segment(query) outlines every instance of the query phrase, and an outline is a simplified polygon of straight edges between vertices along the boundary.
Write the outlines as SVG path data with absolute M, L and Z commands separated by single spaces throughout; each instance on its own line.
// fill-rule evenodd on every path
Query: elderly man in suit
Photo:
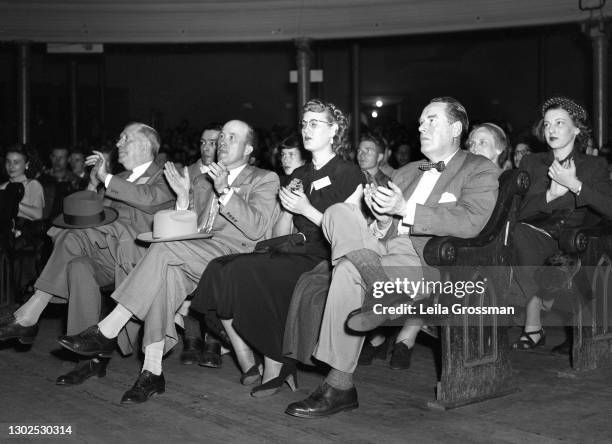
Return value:
M 208 262 L 216 257 L 252 251 L 257 242 L 270 233 L 276 212 L 279 181 L 277 174 L 248 165 L 249 156 L 253 150 L 253 129 L 244 122 L 236 120 L 226 122 L 218 139 L 217 154 L 218 163 L 210 163 L 210 171 L 195 180 L 191 203 L 198 216 L 198 226 L 213 234 L 213 238 L 155 243 L 127 278 L 111 295 L 118 303 L 117 307 L 99 323 L 76 335 L 60 337 L 60 344 L 77 353 L 98 356 L 110 356 L 114 350 L 118 333 L 128 320 L 133 316 L 144 321 L 143 345 L 145 358 L 142 370 L 134 386 L 123 395 L 122 403 L 142 403 L 154 394 L 165 392 L 165 382 L 161 367 L 162 355 L 176 344 L 175 314 L 185 299 L 194 289 Z M 166 164 L 166 176 L 177 195 L 177 209 L 186 209 L 190 203 L 189 195 L 190 179 L 187 171 L 183 176 L 170 164 Z
M 100 287 L 120 283 L 144 254 L 146 248 L 136 244 L 135 239 L 139 232 L 150 231 L 155 211 L 173 206 L 175 198 L 167 183 L 162 171 L 152 162 L 160 145 L 160 138 L 154 129 L 142 123 L 131 123 L 124 128 L 117 143 L 119 161 L 127 170 L 117 175 L 107 174 L 103 155 L 98 152 L 88 157 L 87 163 L 93 166 L 90 176 L 89 190 L 94 191 L 101 187 L 105 188 L 100 193 L 119 215 L 113 222 L 99 221 L 99 225 L 84 229 L 75 223 L 71 224 L 62 214 L 58 219 L 62 228 L 52 227 L 48 233 L 54 240 L 54 250 L 36 282 L 34 295 L 12 315 L 3 320 L 0 326 L 0 339 L 18 338 L 21 343 L 33 343 L 38 330 L 38 320 L 43 310 L 54 296 L 68 303 L 67 333 L 72 335 L 100 319 L 101 302 Z M 58 384 L 77 384 L 94 374 L 103 375 L 107 364 L 102 361 L 94 361 L 58 378 Z
M 439 279 L 439 273 L 423 261 L 423 249 L 428 239 L 435 235 L 471 237 L 479 233 L 492 213 L 497 197 L 499 170 L 490 160 L 461 150 L 460 142 L 468 127 L 467 113 L 459 102 L 449 97 L 435 98 L 424 108 L 419 121 L 421 151 L 429 161 L 411 163 L 395 172 L 387 187 L 367 186 L 364 195 L 365 202 L 377 219 L 369 228 L 359 209 L 350 205 L 338 204 L 328 209 L 323 218 L 323 227 L 332 247 L 333 275 L 314 357 L 330 365 L 331 369 L 324 383 L 307 399 L 289 405 L 286 411 L 290 415 L 307 418 L 321 417 L 358 407 L 357 394 L 352 378 L 364 339 L 362 335 L 349 334 L 344 326 L 357 331 L 368 331 L 383 322 L 386 318 L 373 316 L 369 300 L 360 312 L 367 289 L 371 289 L 374 282 L 407 278 L 412 281 Z M 402 328 L 399 339 L 413 342 L 420 327 L 418 321 Z

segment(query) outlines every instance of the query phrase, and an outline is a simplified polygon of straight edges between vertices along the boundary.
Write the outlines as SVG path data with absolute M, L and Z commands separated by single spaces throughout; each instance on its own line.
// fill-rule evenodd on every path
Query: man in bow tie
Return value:
M 205 268 L 213 258 L 252 251 L 256 243 L 270 234 L 276 211 L 279 180 L 275 173 L 247 165 L 255 144 L 253 127 L 242 121 L 232 120 L 224 125 L 217 141 L 217 162 L 210 163 L 208 173 L 195 179 L 190 195 L 191 180 L 185 169 L 181 175 L 171 162 L 167 162 L 164 173 L 170 185 L 177 195 L 176 210 L 192 208 L 197 213 L 200 232 L 210 232 L 213 238 L 182 240 L 154 243 L 127 278 L 110 296 L 118 302 L 116 308 L 98 323 L 75 335 L 59 337 L 60 344 L 72 351 L 83 355 L 110 357 L 116 345 L 118 334 L 132 316 L 144 321 L 143 346 L 145 358 L 142 370 L 133 387 L 122 396 L 121 404 L 145 403 L 151 396 L 165 392 L 165 380 L 162 370 L 162 358 L 178 341 L 175 325 L 175 314 L 188 295 L 193 292 Z
M 498 188 L 498 167 L 486 158 L 461 150 L 461 139 L 467 134 L 468 120 L 466 110 L 457 100 L 450 97 L 434 98 L 424 109 L 419 120 L 421 151 L 428 158 L 426 162 L 413 162 L 394 172 L 388 187 L 365 185 L 364 200 L 377 220 L 368 226 L 359 209 L 346 204 L 335 204 L 324 213 L 322 227 L 332 247 L 333 274 L 314 357 L 330 365 L 331 369 L 324 383 L 308 399 L 288 405 L 286 413 L 297 417 L 318 418 L 358 407 L 357 394 L 352 378 L 364 339 L 364 335 L 352 334 L 345 327 L 358 332 L 373 329 L 389 318 L 373 315 L 371 296 L 377 282 L 394 281 L 398 278 L 416 282 L 422 279 L 433 281 L 439 279 L 439 272 L 426 264 L 423 258 L 424 246 L 431 236 L 474 237 L 481 231 L 494 209 Z M 404 361 L 409 361 L 411 348 L 422 323 L 412 318 L 410 324 L 406 323 L 397 338 L 396 351 Z M 406 295 L 405 303 L 412 297 L 423 299 L 426 294 Z M 385 305 L 385 297 L 375 301 Z

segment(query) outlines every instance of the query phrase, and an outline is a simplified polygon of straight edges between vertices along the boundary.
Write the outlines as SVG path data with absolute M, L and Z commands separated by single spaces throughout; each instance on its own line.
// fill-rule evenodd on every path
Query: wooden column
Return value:
M 296 39 L 295 43 L 297 50 L 296 58 L 298 82 L 298 115 L 301 115 L 302 109 L 304 105 L 310 98 L 310 79 L 311 59 L 312 53 L 310 48 L 311 40 L 307 38 Z
M 78 136 L 77 128 L 78 124 L 78 109 L 77 96 L 78 80 L 77 76 L 78 66 L 76 60 L 72 59 L 69 63 L 69 80 L 70 112 L 70 142 L 72 147 L 77 146 Z
M 596 148 L 600 148 L 607 143 L 607 134 L 608 112 L 607 108 L 608 88 L 607 76 L 608 70 L 608 35 L 603 20 L 591 23 L 587 31 L 592 43 L 593 55 L 593 117 L 592 115 L 594 133 L 593 135 Z
M 22 143 L 28 143 L 30 138 L 30 103 L 30 50 L 29 43 L 25 42 L 18 42 L 18 59 L 17 66 L 18 70 L 19 110 L 19 135 L 18 140 Z
M 352 87 L 352 144 L 354 151 L 358 147 L 360 135 L 360 47 L 358 43 L 353 43 L 351 53 L 351 63 L 352 67 L 351 71 Z

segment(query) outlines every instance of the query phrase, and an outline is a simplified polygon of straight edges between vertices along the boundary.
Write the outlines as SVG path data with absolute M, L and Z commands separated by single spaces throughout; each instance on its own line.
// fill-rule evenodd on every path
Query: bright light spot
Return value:
M 376 107 L 380 108 L 381 106 L 382 108 L 383 104 L 382 100 L 377 100 L 375 103 Z
M 373 118 L 377 118 L 378 116 L 378 112 L 376 111 L 372 111 L 371 115 Z

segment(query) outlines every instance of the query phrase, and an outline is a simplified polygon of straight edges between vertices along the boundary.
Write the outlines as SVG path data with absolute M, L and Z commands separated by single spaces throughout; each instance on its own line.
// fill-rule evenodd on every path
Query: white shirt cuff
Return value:
M 231 190 L 227 193 L 219 197 L 219 202 L 222 206 L 226 206 L 229 201 L 233 195 L 234 191 L 233 187 L 229 189 Z
M 406 204 L 406 212 L 403 218 L 402 219 L 402 223 L 405 225 L 410 225 L 410 226 L 414 225 L 414 221 L 417 203 L 416 202 L 412 202 L 409 200 Z
M 189 209 L 189 205 L 188 203 L 186 207 L 181 207 L 179 204 L 178 199 L 175 206 L 175 209 L 181 211 L 187 210 Z
M 104 181 L 105 188 L 108 188 L 111 180 L 113 176 L 112 174 L 107 174 L 107 175 Z

